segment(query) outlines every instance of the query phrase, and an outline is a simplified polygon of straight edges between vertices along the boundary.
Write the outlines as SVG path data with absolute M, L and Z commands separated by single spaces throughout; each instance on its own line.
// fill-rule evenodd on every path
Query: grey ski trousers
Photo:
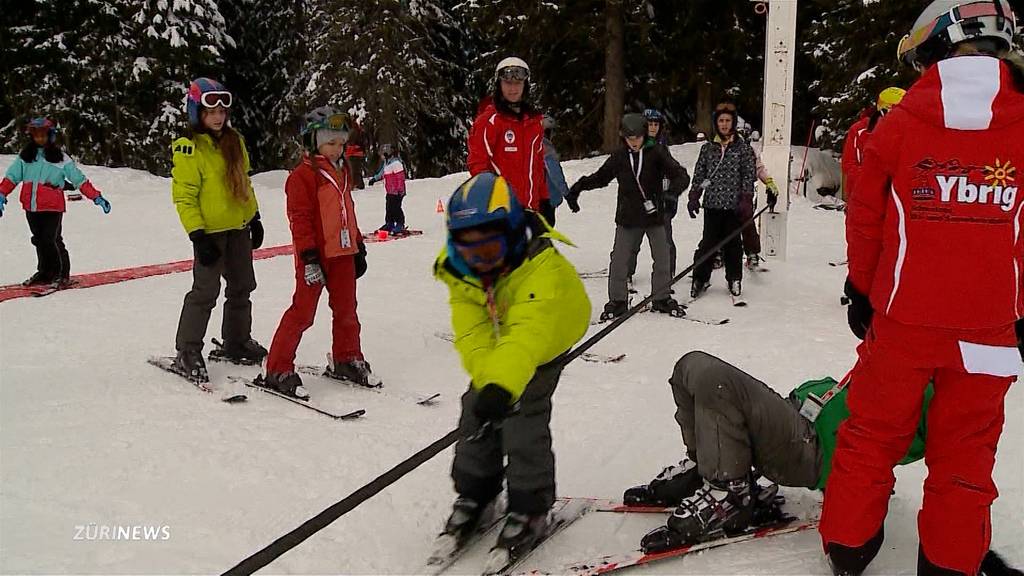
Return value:
M 518 412 L 504 420 L 501 427 L 472 442 L 465 439 L 480 429 L 482 423 L 473 413 L 478 394 L 472 387 L 462 397 L 462 411 L 459 423 L 461 438 L 456 444 L 451 474 L 458 494 L 486 504 L 501 492 L 503 478 L 508 481 L 508 510 L 532 515 L 546 512 L 555 501 L 555 465 L 550 432 L 551 398 L 561 375 L 561 357 L 550 363 L 539 367 L 520 398 Z
M 176 350 L 202 350 L 210 316 L 219 296 L 221 275 L 226 280 L 225 297 L 221 336 L 225 343 L 247 342 L 251 335 L 251 305 L 250 294 L 256 288 L 250 232 L 247 228 L 211 234 L 221 252 L 221 257 L 211 266 L 203 266 L 196 257 L 193 264 L 193 286 L 184 299 L 176 335 Z
M 608 297 L 610 301 L 627 301 L 628 297 L 627 281 L 630 274 L 630 262 L 634 262 L 645 234 L 652 254 L 653 266 L 651 280 L 652 290 L 655 290 L 655 300 L 661 300 L 669 297 L 670 259 L 666 229 L 663 225 L 646 228 L 631 228 L 618 225 L 616 229 L 609 268 Z
M 677 255 L 677 251 L 674 239 L 672 221 L 673 217 L 665 216 L 664 224 L 666 232 L 666 236 L 669 252 L 669 274 L 670 278 L 674 278 L 676 273 Z M 634 276 L 637 268 L 637 252 L 632 255 L 629 266 L 629 277 Z
M 675 417 L 680 427 L 688 458 L 696 462 L 701 476 L 710 480 L 731 480 L 745 477 L 753 468 L 780 485 L 813 488 L 818 483 L 822 462 L 822 455 L 813 423 L 800 415 L 797 407 L 748 374 L 707 353 L 691 351 L 678 361 L 669 380 L 677 409 Z

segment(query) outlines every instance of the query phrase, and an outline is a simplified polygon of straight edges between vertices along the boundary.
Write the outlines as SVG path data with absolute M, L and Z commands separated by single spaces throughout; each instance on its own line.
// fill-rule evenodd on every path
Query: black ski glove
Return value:
M 581 191 L 579 188 L 579 184 L 577 183 L 570 188 L 569 192 L 564 198 L 568 206 L 573 213 L 577 213 L 581 210 L 578 200 Z
M 699 200 L 691 197 L 688 202 L 687 206 L 687 210 L 689 215 L 692 219 L 696 218 L 700 211 L 700 204 Z
M 848 317 L 848 324 L 853 334 L 862 341 L 865 337 L 870 325 L 874 311 L 868 297 L 857 291 L 848 278 L 844 287 L 844 293 L 849 298 L 849 303 L 847 311 Z
M 249 224 L 249 228 L 251 239 L 251 246 L 254 251 L 262 246 L 264 239 L 264 229 L 260 219 L 260 213 L 257 211 Z
M 358 243 L 359 252 L 354 256 L 355 260 L 355 274 L 357 279 L 361 278 L 367 271 L 367 258 L 366 260 L 367 251 L 364 243 L 361 239 Z
M 215 264 L 221 256 L 221 252 L 215 240 L 205 233 L 205 230 L 197 230 L 189 233 L 189 239 L 193 242 L 195 257 L 201 265 L 209 267 Z
M 511 394 L 503 388 L 496 384 L 491 383 L 486 385 L 478 392 L 474 409 L 475 416 L 482 422 L 492 422 L 496 423 L 505 419 L 512 411 Z

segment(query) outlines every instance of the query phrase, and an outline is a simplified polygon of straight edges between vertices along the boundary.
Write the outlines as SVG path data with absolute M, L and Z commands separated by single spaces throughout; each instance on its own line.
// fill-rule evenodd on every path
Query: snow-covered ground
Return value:
M 434 335 L 450 329 L 445 288 L 431 278 L 431 264 L 443 242 L 443 218 L 434 208 L 466 175 L 457 175 L 411 182 L 405 205 L 409 225 L 426 230 L 422 237 L 369 246 L 369 273 L 358 283 L 364 352 L 388 389 L 408 394 L 443 393 L 441 404 L 432 407 L 306 378 L 311 393 L 327 405 L 367 409 L 362 420 L 340 423 L 271 397 L 256 395 L 243 405 L 226 405 L 145 363 L 147 355 L 173 353 L 173 335 L 190 274 L 175 274 L 0 304 L 0 573 L 217 573 L 227 569 L 453 428 L 466 381 L 452 346 Z M 608 366 L 577 362 L 567 367 L 556 395 L 552 427 L 561 495 L 618 497 L 624 488 L 647 480 L 683 453 L 666 379 L 676 359 L 689 350 L 707 350 L 760 377 L 783 393 L 806 378 L 842 374 L 853 364 L 855 343 L 839 301 L 845 270 L 826 263 L 844 258 L 843 214 L 813 209 L 797 198 L 789 216 L 789 261 L 768 261 L 769 272 L 745 280 L 749 308 L 732 308 L 719 271 L 709 295 L 691 308 L 692 315 L 733 318 L 730 324 L 712 327 L 645 313 L 633 318 L 596 347 L 595 353 L 627 353 L 625 361 Z M 448 474 L 452 453 L 448 450 L 274 562 L 264 573 L 408 574 L 417 572 L 454 499 Z M 63 227 L 75 274 L 189 258 L 192 252 L 171 203 L 169 181 L 137 171 L 85 166 L 84 170 L 114 206 L 109 216 L 87 202 L 71 203 Z M 649 567 L 645 573 L 704 574 L 827 574 L 817 534 L 807 531 Z M 1002 494 L 993 507 L 993 546 L 1015 564 L 1024 564 L 1024 390 L 1017 384 L 1007 398 L 1007 419 L 994 476 Z M 565 562 L 633 548 L 656 519 L 593 513 L 549 543 L 526 568 L 555 569 Z M 920 463 L 899 469 L 882 552 L 869 571 L 873 574 L 914 573 L 917 559 L 916 514 L 926 469 Z M 558 225 L 579 247 L 562 249 L 582 272 L 606 268 L 612 241 L 615 187 L 585 193 L 579 215 L 560 208 Z M 279 257 L 256 263 L 259 287 L 254 294 L 253 335 L 267 346 L 293 291 L 292 259 Z M 33 272 L 34 252 L 20 207 L 13 197 L 0 224 L 0 284 L 18 282 Z M 283 206 L 283 171 L 255 176 L 268 247 L 290 241 Z M 319 364 L 329 349 L 329 310 L 323 298 L 317 324 L 304 336 L 298 361 Z M 379 185 L 355 194 L 364 231 L 383 222 L 384 194 Z M 682 213 L 674 225 L 681 268 L 688 263 L 702 226 Z M 96 538 L 102 527 L 163 526 L 156 541 Z M 811 515 L 820 497 L 808 490 L 786 489 L 794 510 Z M 597 168 L 602 158 L 565 163 L 569 182 Z M 585 280 L 596 314 L 606 299 L 605 279 Z M 228 373 L 254 374 L 257 370 L 211 364 L 213 382 L 222 382 Z M 692 168 L 695 146 L 673 150 Z M 219 337 L 220 307 L 216 308 L 207 337 Z M 0 171 L 14 158 L 0 156 Z M 651 262 L 643 249 L 641 271 Z

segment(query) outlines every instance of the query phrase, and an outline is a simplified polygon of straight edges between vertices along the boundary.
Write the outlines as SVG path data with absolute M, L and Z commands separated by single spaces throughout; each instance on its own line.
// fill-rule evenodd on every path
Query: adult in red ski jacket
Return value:
M 847 203 L 853 194 L 854 185 L 860 173 L 863 161 L 863 154 L 868 134 L 868 126 L 873 112 L 869 109 L 865 109 L 858 120 L 852 124 L 846 135 L 842 152 L 841 163 L 843 197 Z
M 866 145 L 871 133 L 881 118 L 894 106 L 900 102 L 905 94 L 905 90 L 897 87 L 890 87 L 883 90 L 879 95 L 874 109 L 868 108 L 863 111 L 860 119 L 853 124 L 847 133 L 842 154 L 841 167 L 843 182 L 844 199 L 848 202 L 853 193 L 855 183 L 862 167 Z
M 529 101 L 529 68 L 526 62 L 518 58 L 511 57 L 501 60 L 496 69 L 493 101 L 485 106 L 474 122 L 469 135 L 467 167 L 471 176 L 490 171 L 502 176 L 511 186 L 522 206 L 542 214 L 550 224 L 554 224 L 554 210 L 550 202 L 545 173 L 542 115 L 533 108 Z
M 899 48 L 904 61 L 926 71 L 876 129 L 867 144 L 863 168 L 847 213 L 849 321 L 854 334 L 862 338 L 848 399 L 851 416 L 840 428 L 819 530 L 834 573 L 860 574 L 883 544 L 883 524 L 894 479 L 892 470 L 912 441 L 920 414 L 922 393 L 930 380 L 935 386 L 929 410 L 924 497 L 918 520 L 920 543 L 918 574 L 976 574 L 990 542 L 990 507 L 997 494 L 991 474 L 1004 417 L 1002 399 L 1022 368 L 1013 323 L 1024 315 L 1024 195 L 1018 193 L 1024 159 L 1024 73 L 1005 60 L 1016 25 L 1006 0 L 982 2 L 936 0 L 923 13 Z

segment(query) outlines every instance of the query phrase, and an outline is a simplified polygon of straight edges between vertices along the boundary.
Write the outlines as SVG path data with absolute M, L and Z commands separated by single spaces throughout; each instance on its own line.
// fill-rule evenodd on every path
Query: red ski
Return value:
M 818 519 L 804 520 L 794 519 L 751 529 L 747 532 L 737 535 L 653 553 L 645 553 L 641 550 L 603 556 L 590 561 L 573 563 L 566 566 L 557 573 L 579 576 L 595 576 L 671 558 L 677 558 L 693 553 L 751 540 L 814 529 L 818 526 Z

